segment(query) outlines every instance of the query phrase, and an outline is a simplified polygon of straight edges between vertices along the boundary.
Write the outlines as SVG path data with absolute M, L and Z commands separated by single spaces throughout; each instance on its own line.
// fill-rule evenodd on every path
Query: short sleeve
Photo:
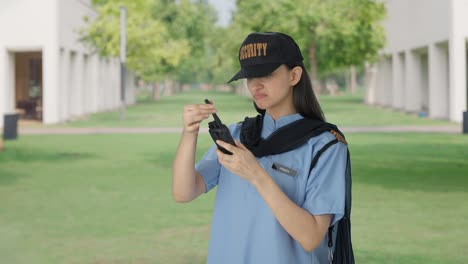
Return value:
M 332 145 L 322 153 L 307 179 L 305 196 L 305 200 L 302 207 L 313 215 L 331 214 L 334 215 L 331 225 L 335 224 L 339 220 L 343 217 L 345 204 L 345 174 L 347 159 L 347 146 L 344 144 L 339 142 Z
M 201 160 L 197 162 L 195 166 L 195 170 L 200 174 L 203 179 L 205 183 L 206 188 L 206 192 L 207 192 L 216 186 L 218 183 L 221 165 L 218 160 L 216 152 L 216 146 L 214 143 L 211 148 L 205 153 Z

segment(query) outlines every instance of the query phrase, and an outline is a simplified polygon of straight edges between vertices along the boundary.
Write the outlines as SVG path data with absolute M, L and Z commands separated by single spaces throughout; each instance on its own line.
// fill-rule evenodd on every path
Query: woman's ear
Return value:
M 291 85 L 294 86 L 300 81 L 302 74 L 303 69 L 299 66 L 295 66 L 290 72 L 291 81 Z

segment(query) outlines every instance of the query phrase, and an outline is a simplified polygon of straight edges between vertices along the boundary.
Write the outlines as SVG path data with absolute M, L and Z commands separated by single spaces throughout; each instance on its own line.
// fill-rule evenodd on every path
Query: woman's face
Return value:
M 302 72 L 302 67 L 296 67 L 290 70 L 284 65 L 283 64 L 268 76 L 257 78 L 247 78 L 247 85 L 252 97 L 256 104 L 260 109 L 264 109 L 275 119 L 285 115 L 295 113 L 293 102 L 293 87 L 300 79 Z

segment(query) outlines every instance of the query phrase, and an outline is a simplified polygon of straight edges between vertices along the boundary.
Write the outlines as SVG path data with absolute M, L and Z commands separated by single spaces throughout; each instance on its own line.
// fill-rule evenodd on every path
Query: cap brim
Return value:
M 246 78 L 256 78 L 263 77 L 268 75 L 277 69 L 281 64 L 282 63 L 272 63 L 268 64 L 265 64 L 248 66 L 242 67 L 240 71 L 231 78 L 227 83 L 229 83 L 236 80 Z

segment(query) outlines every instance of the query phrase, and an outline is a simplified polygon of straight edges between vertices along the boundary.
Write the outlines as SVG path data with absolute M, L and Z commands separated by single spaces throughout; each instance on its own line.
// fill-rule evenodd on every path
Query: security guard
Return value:
M 345 208 L 345 173 L 347 165 L 347 146 L 342 138 L 337 144 L 329 144 L 340 136 L 328 131 L 312 137 L 303 144 L 292 150 L 278 154 L 259 157 L 254 156 L 247 146 L 241 143 L 242 123 L 230 125 L 229 129 L 236 142 L 235 146 L 218 140 L 219 145 L 233 154 L 224 154 L 214 144 L 197 164 L 195 164 L 195 151 L 200 122 L 217 111 L 212 104 L 195 104 L 185 106 L 183 114 L 184 128 L 173 165 L 173 196 L 177 202 L 188 202 L 217 186 L 207 263 L 266 263 L 273 264 L 296 263 L 330 263 L 327 235 L 327 229 L 343 217 Z M 262 114 L 257 129 L 262 140 L 267 140 L 277 132 L 305 118 L 324 122 L 324 115 L 311 87 L 310 79 L 304 66 L 301 52 L 294 40 L 286 34 L 274 32 L 249 34 L 239 49 L 240 70 L 230 81 L 245 78 L 256 109 Z M 320 157 L 311 171 L 311 162 L 320 152 Z

